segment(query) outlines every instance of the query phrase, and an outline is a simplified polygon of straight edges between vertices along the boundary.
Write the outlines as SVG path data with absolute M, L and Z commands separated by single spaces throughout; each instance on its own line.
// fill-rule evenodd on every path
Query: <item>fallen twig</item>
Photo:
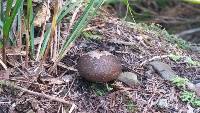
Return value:
M 64 63 L 60 62 L 59 61 L 58 66 L 59 66 L 68 70 L 69 70 L 77 72 L 78 70 L 72 67 L 66 66 Z
M 28 93 L 34 95 L 41 97 L 43 97 L 51 100 L 54 101 L 60 102 L 65 104 L 72 105 L 73 103 L 60 98 L 52 96 L 45 94 L 32 91 L 25 88 L 23 88 L 19 86 L 18 86 L 13 83 L 9 81 L 3 80 L 1 80 L 0 83 L 0 85 L 4 85 L 15 88 L 16 89 L 18 89 Z
M 139 65 L 142 66 L 147 63 L 157 59 L 160 59 L 169 57 L 169 55 L 164 55 L 160 56 L 155 56 L 152 58 L 144 61 Z
M 11 104 L 11 102 L 9 101 L 7 102 L 0 102 L 0 105 L 9 104 Z
M 72 106 L 69 111 L 69 113 L 72 113 L 76 106 L 75 104 L 72 104 Z
M 0 63 L 5 70 L 7 70 L 8 69 L 5 63 L 0 59 Z
M 117 40 L 109 40 L 109 42 L 117 44 L 122 44 L 127 46 L 131 46 L 136 44 L 133 42 L 129 42 Z

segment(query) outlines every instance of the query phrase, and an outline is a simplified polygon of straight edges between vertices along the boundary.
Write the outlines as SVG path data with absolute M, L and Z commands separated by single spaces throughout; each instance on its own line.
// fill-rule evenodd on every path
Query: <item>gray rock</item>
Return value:
M 196 87 L 195 89 L 195 84 L 194 84 L 191 82 L 187 82 L 186 85 L 189 90 L 194 91 L 195 91 Z
M 193 82 L 189 82 L 186 84 L 189 90 L 194 91 L 199 98 L 200 96 L 200 80 L 198 79 L 196 80 L 191 81 Z
M 200 83 L 200 79 L 199 78 L 192 81 L 193 84 L 197 84 Z
M 118 78 L 118 80 L 126 84 L 131 87 L 133 87 L 133 86 L 138 84 L 139 82 L 137 78 L 137 75 L 135 73 L 129 72 L 124 72 L 120 74 Z
M 72 81 L 73 80 L 73 76 L 76 76 L 74 75 L 64 75 L 61 79 L 66 83 L 68 83 Z
M 161 108 L 168 108 L 169 107 L 168 102 L 168 100 L 166 99 L 160 99 L 157 104 L 158 107 Z
M 158 61 L 152 61 L 154 62 L 150 62 L 150 64 L 153 68 L 163 79 L 171 81 L 173 80 L 173 78 L 177 77 L 176 73 L 174 72 L 168 64 Z
M 32 110 L 27 111 L 29 112 L 25 112 L 28 113 L 36 113 Z
M 200 53 L 200 46 L 190 46 L 190 48 L 193 52 L 197 52 Z
M 198 97 L 200 97 L 200 83 L 196 83 L 198 84 L 195 84 L 195 91 Z

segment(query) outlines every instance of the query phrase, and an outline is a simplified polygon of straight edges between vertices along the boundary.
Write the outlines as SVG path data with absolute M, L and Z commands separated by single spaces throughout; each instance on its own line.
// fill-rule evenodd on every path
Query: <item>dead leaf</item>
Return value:
M 10 72 L 9 68 L 8 70 L 0 70 L 0 80 L 8 80 L 9 78 Z
M 64 84 L 65 82 L 59 78 L 55 78 L 47 76 L 42 77 L 38 78 L 44 83 L 50 84 L 50 85 L 54 84 L 61 85 L 59 84 Z
M 48 4 L 43 4 L 36 15 L 36 16 L 34 20 L 34 26 L 41 27 L 42 24 L 49 20 L 49 19 L 51 15 L 50 10 L 47 5 Z

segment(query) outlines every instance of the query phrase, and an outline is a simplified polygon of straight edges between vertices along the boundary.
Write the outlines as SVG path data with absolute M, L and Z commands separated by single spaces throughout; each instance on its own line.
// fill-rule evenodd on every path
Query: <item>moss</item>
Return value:
M 144 23 L 139 23 L 125 22 L 126 25 L 131 28 L 142 31 L 148 33 L 152 34 L 155 36 L 153 37 L 158 37 L 163 38 L 167 41 L 173 44 L 175 44 L 179 47 L 183 49 L 190 49 L 190 43 L 186 41 L 181 38 L 179 38 L 175 35 L 173 34 L 169 34 L 164 28 L 163 29 L 161 25 L 152 23 L 152 24 L 149 25 Z

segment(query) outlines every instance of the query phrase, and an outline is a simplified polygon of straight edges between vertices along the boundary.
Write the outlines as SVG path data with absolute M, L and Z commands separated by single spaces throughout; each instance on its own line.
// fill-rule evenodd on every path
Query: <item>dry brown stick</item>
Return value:
M 18 89 L 28 93 L 34 95 L 41 97 L 43 97 L 51 100 L 54 101 L 60 102 L 65 104 L 72 105 L 73 103 L 60 98 L 51 96 L 46 94 L 36 92 L 29 90 L 25 88 L 23 88 L 19 86 L 18 86 L 15 84 L 9 81 L 4 80 L 0 80 L 0 85 L 4 85 L 15 88 L 16 89 Z
M 122 44 L 127 46 L 131 46 L 136 44 L 134 42 L 130 42 L 117 40 L 109 40 L 109 42 L 118 44 Z
M 30 42 L 29 41 L 30 35 L 29 34 L 29 30 L 28 30 L 30 27 L 26 30 L 26 51 L 25 62 L 25 66 L 28 67 L 29 55 L 29 48 Z
M 169 57 L 169 55 L 164 55 L 160 56 L 155 56 L 150 59 L 144 61 L 139 65 L 142 66 L 147 63 L 157 59 L 160 59 Z
M 8 69 L 5 63 L 0 59 L 0 63 L 2 67 L 6 70 Z

